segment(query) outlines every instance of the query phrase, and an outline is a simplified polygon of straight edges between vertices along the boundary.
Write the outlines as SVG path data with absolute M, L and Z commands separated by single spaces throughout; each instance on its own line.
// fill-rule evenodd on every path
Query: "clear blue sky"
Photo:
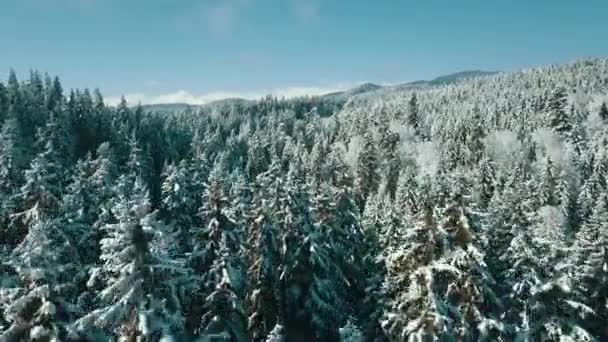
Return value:
M 377 0 L 49 0 L 0 0 L 0 76 L 3 80 L 11 66 L 22 76 L 32 67 L 63 78 L 65 87 L 98 87 L 108 96 L 137 93 L 147 96 L 166 94 L 182 90 L 196 95 L 221 91 L 236 92 L 252 92 L 303 86 L 332 88 L 363 81 L 387 83 L 430 78 L 447 73 L 469 69 L 509 70 L 549 63 L 561 63 L 588 56 L 608 56 L 608 0 L 523 0 L 497 1 Z

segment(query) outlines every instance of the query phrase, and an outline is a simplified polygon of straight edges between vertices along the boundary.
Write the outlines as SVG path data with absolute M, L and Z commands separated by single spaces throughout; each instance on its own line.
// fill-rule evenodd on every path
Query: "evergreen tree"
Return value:
M 162 183 L 162 197 L 161 214 L 175 235 L 175 239 L 177 243 L 175 247 L 177 254 L 183 254 L 192 251 L 190 236 L 190 230 L 199 225 L 197 215 L 197 209 L 196 191 L 192 183 L 193 179 L 190 166 L 186 160 L 182 160 L 179 165 L 166 165 L 164 172 L 164 179 Z
M 608 107 L 604 101 L 600 107 L 599 114 L 599 115 L 601 119 L 605 122 L 608 121 Z
M 6 213 L 4 210 L 8 209 L 10 196 L 16 189 L 21 180 L 21 169 L 23 166 L 23 152 L 21 148 L 19 128 L 15 119 L 7 119 L 2 127 L 0 134 L 0 202 L 2 205 L 2 212 Z
M 358 202 L 359 208 L 363 209 L 368 197 L 378 190 L 380 183 L 380 177 L 378 170 L 379 162 L 375 143 L 371 134 L 367 133 L 363 138 L 363 146 L 360 152 L 357 160 L 357 164 L 355 185 L 357 193 L 359 197 Z
M 408 103 L 409 114 L 408 117 L 408 123 L 414 130 L 415 134 L 420 134 L 420 125 L 419 108 L 418 101 L 416 93 L 412 93 Z
M 513 318 L 514 339 L 531 340 L 564 340 L 591 341 L 592 337 L 582 324 L 592 310 L 583 303 L 576 301 L 576 297 L 573 291 L 571 280 L 560 266 L 564 261 L 563 256 L 566 249 L 564 231 L 559 222 L 559 210 L 545 206 L 536 216 L 533 229 L 523 229 L 519 230 L 510 245 L 506 258 L 513 266 L 508 272 L 509 285 L 511 289 L 508 314 Z
M 549 156 L 547 156 L 540 175 L 539 185 L 540 199 L 541 205 L 556 206 L 558 203 L 558 197 L 557 190 L 558 184 L 557 172 L 553 163 Z
M 0 305 L 10 325 L 5 331 L 0 331 L 0 340 L 12 341 L 21 340 L 62 340 L 66 334 L 65 325 L 81 312 L 75 304 L 75 300 L 80 290 L 76 285 L 87 278 L 80 266 L 78 251 L 63 231 L 62 226 L 56 221 L 42 220 L 36 222 L 30 229 L 23 241 L 14 249 L 10 259 L 19 276 L 17 286 L 1 290 L 8 292 L 8 298 L 0 294 Z M 5 281 L 2 285 L 7 286 Z
M 580 300 L 588 305 L 593 311 L 594 315 L 584 321 L 584 325 L 600 340 L 608 339 L 608 331 L 604 323 L 608 317 L 608 268 L 608 232 L 605 228 L 608 218 L 608 213 L 605 196 L 600 196 L 589 221 L 582 226 L 576 237 L 574 247 L 574 266 L 573 275 Z
M 4 122 L 8 114 L 9 107 L 8 94 L 7 90 L 5 86 L 1 81 L 0 84 L 0 125 Z
M 250 250 L 248 276 L 249 289 L 247 299 L 249 310 L 248 326 L 252 339 L 256 341 L 263 340 L 275 326 L 279 318 L 277 293 L 276 292 L 279 279 L 276 271 L 278 267 L 279 255 L 276 227 L 273 223 L 266 200 L 257 198 L 253 218 L 249 232 L 249 242 Z
M 570 119 L 569 119 L 566 111 L 567 103 L 568 103 L 566 89 L 559 87 L 554 90 L 549 99 L 547 104 L 549 112 L 549 125 L 552 130 L 561 135 L 565 137 L 571 130 Z
M 416 225 L 408 231 L 408 246 L 400 246 L 398 250 L 392 252 L 386 259 L 387 269 L 387 276 L 383 286 L 388 302 L 382 322 L 382 326 L 391 339 L 396 341 L 455 338 L 455 334 L 447 300 L 438 291 L 441 286 L 437 284 L 449 273 L 456 274 L 458 270 L 436 262 L 442 254 L 441 233 L 437 231 L 431 208 L 426 208 L 420 215 Z
M 180 265 L 179 261 L 164 253 L 167 241 L 163 241 L 162 226 L 155 218 L 156 213 L 151 211 L 147 191 L 140 178 L 131 186 L 132 194 L 118 194 L 113 211 L 118 222 L 106 226 L 107 235 L 101 241 L 101 266 L 93 269 L 88 285 L 92 286 L 99 281 L 105 286 L 99 293 L 99 307 L 76 321 L 72 329 L 78 331 L 85 331 L 95 326 L 103 329 L 113 335 L 132 339 L 137 337 L 151 339 L 158 338 L 162 332 L 178 331 L 183 328 L 184 321 L 181 310 L 182 300 L 186 298 L 189 284 L 191 280 L 187 269 Z M 119 178 L 119 183 L 130 182 L 125 176 Z
M 60 199 L 65 179 L 65 174 L 62 165 L 62 156 L 58 147 L 60 144 L 58 133 L 54 132 L 59 128 L 52 122 L 47 125 L 46 135 L 39 133 L 39 136 L 44 142 L 43 150 L 37 154 L 30 164 L 30 167 L 24 172 L 25 183 L 15 195 L 16 210 L 12 217 L 12 225 L 16 231 L 14 236 L 22 236 L 27 233 L 28 226 L 32 226 L 35 222 L 53 218 L 57 215 L 60 204 Z

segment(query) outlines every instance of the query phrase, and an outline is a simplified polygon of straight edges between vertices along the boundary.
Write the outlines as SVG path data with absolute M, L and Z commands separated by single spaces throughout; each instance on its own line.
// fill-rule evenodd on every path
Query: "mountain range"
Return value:
M 391 85 L 380 85 L 370 82 L 364 83 L 348 90 L 330 93 L 318 96 L 323 100 L 335 102 L 346 102 L 350 97 L 382 90 L 396 90 L 419 89 L 436 86 L 449 85 L 464 80 L 479 77 L 491 76 L 499 73 L 499 71 L 469 70 L 440 76 L 430 80 L 421 80 Z M 184 103 L 150 104 L 141 106 L 145 111 L 149 111 L 165 113 L 189 111 L 196 111 L 206 107 L 213 107 L 226 105 L 239 104 L 245 105 L 254 101 L 238 98 L 229 98 L 210 102 L 204 105 L 196 105 Z

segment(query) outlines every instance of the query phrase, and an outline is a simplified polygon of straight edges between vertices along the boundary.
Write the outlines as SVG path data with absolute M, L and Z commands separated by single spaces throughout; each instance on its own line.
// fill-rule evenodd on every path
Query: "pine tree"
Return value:
M 51 85 L 47 86 L 46 93 L 47 91 L 46 98 L 46 107 L 47 111 L 52 112 L 56 110 L 61 103 L 63 99 L 63 90 L 59 78 L 55 77 L 53 80 Z
M 87 240 L 92 233 L 91 230 L 93 223 L 96 221 L 99 207 L 101 203 L 93 183 L 89 181 L 94 171 L 92 161 L 89 154 L 85 159 L 77 162 L 70 184 L 67 187 L 66 192 L 61 200 L 61 219 L 65 226 L 65 232 L 79 249 L 79 253 L 84 259 L 91 260 L 95 258 L 90 255 L 92 247 Z
M 21 173 L 20 171 L 23 166 L 24 158 L 20 139 L 19 128 L 16 120 L 8 118 L 5 122 L 0 133 L 0 199 L 1 211 L 0 217 L 7 218 L 8 211 L 10 210 L 10 197 L 16 189 L 21 180 Z
M 324 233 L 330 224 L 331 213 L 327 212 L 313 214 L 310 209 L 314 207 L 308 180 L 305 176 L 300 162 L 292 163 L 288 175 L 287 196 L 284 208 L 285 212 L 280 226 L 284 229 L 282 236 L 281 256 L 282 270 L 281 276 L 280 295 L 288 338 L 293 338 L 298 335 L 302 338 L 315 338 L 322 341 L 327 340 L 333 340 L 337 337 L 342 317 L 340 310 L 343 304 L 338 291 L 338 282 L 342 276 L 332 263 L 331 256 L 331 248 L 323 241 Z M 336 317 L 335 321 L 328 321 L 324 318 L 329 316 Z M 323 206 L 323 210 L 334 210 L 328 206 Z
M 563 169 L 559 177 L 556 191 L 560 210 L 565 221 L 565 223 L 568 233 L 572 234 L 577 230 L 579 222 L 577 206 L 577 196 L 574 187 L 574 181 Z
M 573 276 L 578 286 L 574 289 L 578 292 L 580 300 L 585 303 L 592 309 L 594 314 L 592 318 L 585 320 L 584 325 L 600 340 L 608 339 L 608 331 L 604 323 L 608 317 L 608 277 L 608 232 L 605 228 L 608 218 L 608 211 L 606 205 L 606 195 L 600 197 L 588 222 L 583 225 L 578 233 L 573 247 L 574 253 L 574 265 Z
M 387 274 L 383 287 L 388 300 L 382 324 L 383 329 L 391 339 L 396 341 L 456 338 L 448 302 L 438 291 L 441 285 L 437 284 L 447 275 L 457 273 L 457 269 L 435 262 L 440 258 L 442 251 L 442 240 L 441 233 L 437 231 L 431 208 L 426 208 L 420 215 L 416 224 L 408 233 L 408 246 L 402 246 L 397 250 L 388 255 L 386 260 Z
M 8 114 L 9 107 L 8 94 L 7 90 L 5 86 L 1 81 L 0 84 L 0 125 L 4 122 Z
M 166 165 L 163 173 L 162 192 L 162 201 L 161 212 L 167 223 L 175 235 L 175 239 L 178 243 L 175 247 L 177 254 L 183 254 L 192 251 L 191 241 L 188 232 L 199 224 L 196 214 L 198 209 L 197 205 L 198 201 L 195 199 L 196 193 L 194 186 L 192 183 L 193 179 L 190 166 L 187 161 L 182 160 L 179 165 Z
M 25 171 L 25 183 L 15 195 L 16 211 L 12 216 L 13 223 L 16 230 L 16 236 L 27 233 L 28 226 L 32 226 L 35 222 L 53 218 L 57 215 L 60 204 L 60 199 L 65 179 L 65 172 L 62 166 L 62 156 L 60 153 L 60 137 L 55 131 L 59 128 L 51 121 L 47 126 L 46 134 L 39 133 L 39 136 L 44 142 L 43 150 L 37 154 L 30 164 L 30 168 Z
M 483 158 L 480 162 L 478 170 L 478 176 L 474 194 L 476 203 L 481 211 L 486 211 L 495 193 L 496 185 L 496 176 L 495 165 L 493 161 L 487 158 Z
M 370 133 L 366 133 L 363 139 L 363 146 L 357 159 L 356 180 L 355 187 L 359 197 L 358 202 L 359 208 L 363 209 L 367 198 L 377 190 L 380 184 L 380 176 L 378 172 L 379 163 L 374 140 Z
M 249 259 L 248 280 L 249 286 L 247 299 L 249 310 L 248 326 L 253 341 L 259 341 L 264 339 L 276 325 L 279 318 L 277 293 L 278 281 L 278 275 L 275 270 L 279 267 L 279 254 L 276 228 L 273 223 L 267 201 L 258 197 L 256 201 L 253 218 L 248 235 L 250 251 Z M 263 184 L 268 181 L 258 177 Z
M 75 331 L 85 331 L 95 326 L 103 329 L 112 335 L 126 337 L 131 339 L 136 337 L 152 339 L 164 332 L 179 330 L 183 328 L 184 320 L 181 316 L 181 303 L 189 293 L 188 287 L 192 280 L 187 269 L 180 264 L 179 260 L 165 254 L 166 246 L 171 241 L 164 241 L 161 223 L 156 220 L 155 213 L 150 208 L 148 192 L 141 179 L 137 179 L 132 185 L 130 194 L 118 194 L 113 211 L 118 222 L 106 226 L 107 235 L 101 241 L 101 266 L 93 269 L 88 285 L 92 286 L 99 281 L 105 286 L 99 293 L 99 307 L 78 320 L 72 325 Z M 118 183 L 130 182 L 127 177 L 122 176 Z
M 272 330 L 268 337 L 265 341 L 268 342 L 285 342 L 286 340 L 284 331 L 284 327 L 278 324 L 277 324 Z
M 604 101 L 600 107 L 599 114 L 599 115 L 601 119 L 605 122 L 608 121 L 608 107 Z
M 13 250 L 10 261 L 19 274 L 19 282 L 16 287 L 1 290 L 8 291 L 8 299 L 0 294 L 0 307 L 4 312 L 4 317 L 12 324 L 4 332 L 0 330 L 0 340 L 61 340 L 65 334 L 65 325 L 80 312 L 74 303 L 79 290 L 76 285 L 87 278 L 82 271 L 77 250 L 63 231 L 63 226 L 56 221 L 42 220 L 36 222 L 30 229 L 23 241 Z M 2 302 L 3 298 L 8 302 Z
M 539 187 L 541 205 L 556 206 L 558 203 L 558 197 L 557 190 L 558 183 L 557 172 L 551 158 L 547 156 L 540 175 Z
M 513 326 L 515 339 L 532 340 L 564 340 L 591 341 L 592 337 L 584 328 L 582 324 L 592 310 L 583 303 L 577 301 L 572 282 L 562 267 L 564 260 L 563 256 L 566 249 L 564 231 L 559 222 L 559 210 L 551 207 L 544 207 L 537 213 L 533 229 L 520 229 L 510 244 L 509 251 L 505 257 L 513 266 L 508 272 L 509 285 L 512 291 L 510 295 L 508 317 L 513 317 L 511 322 Z
M 207 187 L 203 195 L 203 206 L 198 213 L 202 217 L 204 227 L 195 245 L 193 254 L 197 263 L 194 271 L 200 272 L 202 284 L 198 286 L 204 303 L 198 333 L 211 338 L 215 336 L 227 336 L 236 341 L 247 341 L 246 326 L 246 315 L 242 301 L 243 296 L 243 275 L 240 268 L 241 264 L 239 250 L 240 244 L 236 230 L 236 224 L 227 214 L 228 199 L 224 193 L 224 182 L 221 168 L 216 164 L 209 177 Z
M 548 102 L 549 118 L 549 125 L 552 130 L 561 135 L 565 137 L 571 130 L 571 125 L 566 110 L 567 104 L 568 102 L 566 90 L 564 88 L 558 87 L 553 92 L 550 97 Z
M 473 110 L 473 114 L 471 120 L 471 126 L 470 131 L 468 135 L 468 141 L 467 145 L 468 149 L 467 153 L 468 157 L 468 161 L 469 165 L 477 165 L 480 161 L 483 156 L 484 150 L 484 139 L 486 135 L 485 129 L 483 125 L 484 124 L 481 115 L 479 108 L 475 107 Z
M 412 94 L 408 103 L 409 112 L 408 119 L 408 123 L 414 130 L 415 134 L 420 134 L 420 125 L 419 108 L 418 101 L 416 93 L 412 93 Z

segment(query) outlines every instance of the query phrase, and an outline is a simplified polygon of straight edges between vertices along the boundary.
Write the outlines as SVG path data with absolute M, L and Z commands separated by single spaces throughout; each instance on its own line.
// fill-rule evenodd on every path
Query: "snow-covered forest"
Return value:
M 268 97 L 252 103 L 227 102 L 191 113 L 155 113 L 127 105 L 107 106 L 99 91 L 63 90 L 60 81 L 33 71 L 28 80 L 17 80 L 14 73 L 0 86 L 0 341 L 417 341 L 608 341 L 608 59 L 589 59 L 569 64 L 476 78 L 445 85 L 406 89 L 384 89 L 354 96 L 342 104 L 311 97 L 289 100 Z

